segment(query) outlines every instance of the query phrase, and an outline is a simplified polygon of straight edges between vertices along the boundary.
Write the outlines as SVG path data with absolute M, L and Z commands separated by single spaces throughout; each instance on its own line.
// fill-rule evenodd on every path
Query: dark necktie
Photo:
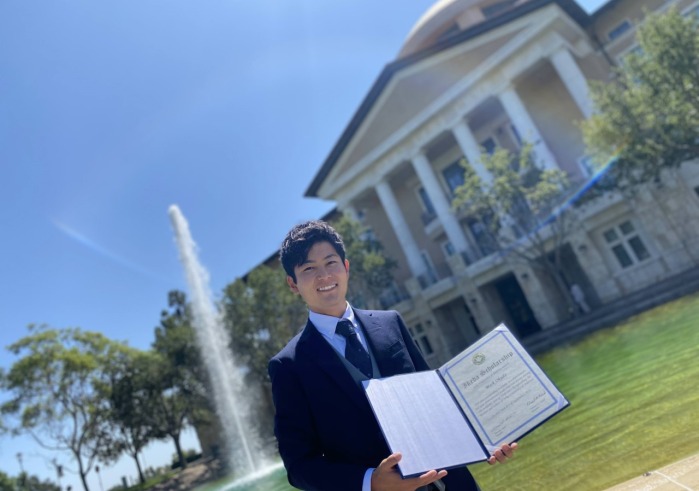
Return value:
M 345 358 L 368 378 L 372 378 L 373 374 L 371 359 L 367 351 L 361 343 L 356 330 L 349 319 L 342 319 L 336 326 L 336 333 L 346 338 L 347 342 L 345 353 Z

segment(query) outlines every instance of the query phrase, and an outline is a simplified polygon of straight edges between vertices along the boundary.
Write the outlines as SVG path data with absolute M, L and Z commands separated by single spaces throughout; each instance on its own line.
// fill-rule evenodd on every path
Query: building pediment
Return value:
M 305 194 L 333 200 L 335 184 L 358 172 L 390 150 L 413 129 L 449 104 L 449 97 L 456 97 L 467 88 L 464 83 L 482 76 L 483 69 L 493 70 L 492 62 L 499 54 L 512 49 L 513 42 L 519 43 L 528 32 L 533 37 L 550 23 L 552 17 L 565 17 L 570 20 L 569 14 L 561 10 L 555 1 L 543 2 L 529 2 L 528 11 L 519 16 L 491 26 L 479 26 L 477 31 L 471 33 L 465 32 L 463 38 L 448 46 L 439 46 L 412 58 L 399 60 L 386 67 L 369 93 Z

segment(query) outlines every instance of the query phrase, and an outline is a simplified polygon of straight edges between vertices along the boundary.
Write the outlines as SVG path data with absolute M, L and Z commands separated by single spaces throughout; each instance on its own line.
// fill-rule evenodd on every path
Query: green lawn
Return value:
M 651 470 L 699 452 L 699 295 L 692 295 L 637 316 L 616 327 L 599 332 L 572 346 L 559 348 L 537 357 L 538 362 L 571 402 L 571 406 L 523 440 L 517 458 L 503 466 L 476 465 L 471 467 L 483 489 L 498 489 L 506 486 L 514 490 L 602 490 Z
M 504 465 L 478 464 L 470 467 L 484 490 L 504 489 L 517 490 L 602 490 L 651 470 L 699 452 L 699 309 L 699 295 L 693 295 L 662 306 L 630 319 L 621 325 L 594 334 L 573 346 L 558 348 L 536 358 L 538 362 L 571 402 L 571 406 L 521 441 L 521 448 L 516 458 Z M 241 491 L 291 491 L 281 471 L 265 480 L 235 488 Z

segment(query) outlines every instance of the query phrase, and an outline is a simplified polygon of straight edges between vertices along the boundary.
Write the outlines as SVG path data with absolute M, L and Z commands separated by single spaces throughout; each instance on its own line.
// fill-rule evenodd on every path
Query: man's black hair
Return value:
M 295 283 L 297 280 L 294 272 L 294 268 L 304 263 L 307 259 L 310 249 L 316 244 L 320 242 L 327 241 L 335 250 L 344 264 L 345 258 L 345 248 L 342 238 L 336 230 L 326 222 L 319 220 L 312 220 L 300 224 L 292 228 L 287 234 L 282 243 L 280 251 L 280 259 L 286 274 L 292 278 Z

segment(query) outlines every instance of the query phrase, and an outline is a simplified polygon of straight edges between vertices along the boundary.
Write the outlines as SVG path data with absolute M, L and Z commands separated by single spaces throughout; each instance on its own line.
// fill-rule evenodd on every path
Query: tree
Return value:
M 0 471 L 0 491 L 16 491 L 15 483 L 13 479 L 2 471 Z
M 49 480 L 42 480 L 38 477 L 34 475 L 29 475 L 25 472 L 21 472 L 16 478 L 12 478 L 0 470 L 0 491 L 61 491 L 60 486 Z
M 684 162 L 699 157 L 699 32 L 695 18 L 685 18 L 674 7 L 665 13 L 649 15 L 636 33 L 640 49 L 625 58 L 622 65 L 616 69 L 614 83 L 592 82 L 591 96 L 596 108 L 596 113 L 582 124 L 585 142 L 595 161 L 601 166 L 612 160 L 611 178 L 604 181 L 608 187 L 626 187 L 659 179 L 664 169 L 676 169 Z
M 382 244 L 364 227 L 357 221 L 344 214 L 333 226 L 342 237 L 346 250 L 346 255 L 350 262 L 351 279 L 349 283 L 348 300 L 354 306 L 361 308 L 376 309 L 381 307 L 380 295 L 393 284 L 393 271 L 396 266 L 396 262 L 384 254 Z
M 232 348 L 238 364 L 247 368 L 250 382 L 267 384 L 267 363 L 305 323 L 306 311 L 304 306 L 289 289 L 285 280 L 285 272 L 281 269 L 263 265 L 254 269 L 243 279 L 238 279 L 225 287 L 221 305 L 225 314 L 225 322 L 231 334 Z
M 29 335 L 7 347 L 14 355 L 23 355 L 12 366 L 2 381 L 2 388 L 11 393 L 11 399 L 1 406 L 2 414 L 18 416 L 19 420 L 13 431 L 18 432 L 28 432 L 43 448 L 70 453 L 76 462 L 85 491 L 90 491 L 85 478 L 98 458 L 111 448 L 110 433 L 108 429 L 108 410 L 97 386 L 105 383 L 105 373 L 123 346 L 110 340 L 99 333 L 84 331 L 77 328 L 51 329 L 45 326 L 29 326 Z
M 171 291 L 168 295 L 169 311 L 162 311 L 160 325 L 156 328 L 152 355 L 145 362 L 150 373 L 145 391 L 157 407 L 150 415 L 149 423 L 157 435 L 167 435 L 173 440 L 182 468 L 186 468 L 187 464 L 180 445 L 180 434 L 187 424 L 209 423 L 214 416 L 207 394 L 211 393 L 207 387 L 208 381 L 195 338 L 190 312 L 183 292 Z
M 452 207 L 466 210 L 469 215 L 477 220 L 483 232 L 478 238 L 484 250 L 497 253 L 508 260 L 520 261 L 547 275 L 552 279 L 571 314 L 577 311 L 562 271 L 561 251 L 574 223 L 574 210 L 563 205 L 568 185 L 566 173 L 557 169 L 541 170 L 534 162 L 531 145 L 525 144 L 516 157 L 507 150 L 499 148 L 491 155 L 483 154 L 480 161 L 492 176 L 491 182 L 484 182 L 467 162 L 463 160 L 464 184 L 456 189 Z
M 148 354 L 134 349 L 130 349 L 124 353 L 123 363 L 113 366 L 109 374 L 109 384 L 103 388 L 105 398 L 109 403 L 110 420 L 114 428 L 113 435 L 115 445 L 135 460 L 140 482 L 144 484 L 145 478 L 138 457 L 142 450 L 150 441 L 159 436 L 151 425 L 151 419 L 147 415 L 154 414 L 157 409 L 149 391 L 151 380 L 152 372 Z
M 261 265 L 254 269 L 244 278 L 239 278 L 225 287 L 220 304 L 224 314 L 224 322 L 231 336 L 232 349 L 237 365 L 246 369 L 245 375 L 247 386 L 260 388 L 262 396 L 258 398 L 260 416 L 269 419 L 272 414 L 271 387 L 267 373 L 267 363 L 305 324 L 307 313 L 306 308 L 289 289 L 285 280 L 285 273 L 281 267 L 277 268 Z M 264 427 L 272 427 L 267 423 Z

